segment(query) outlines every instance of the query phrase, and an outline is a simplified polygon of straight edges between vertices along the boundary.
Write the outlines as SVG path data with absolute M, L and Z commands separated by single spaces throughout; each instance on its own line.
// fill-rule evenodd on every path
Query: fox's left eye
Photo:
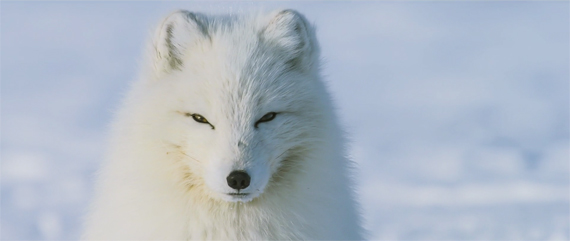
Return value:
M 276 117 L 277 113 L 273 112 L 270 112 L 266 114 L 255 123 L 255 127 L 257 127 L 259 123 L 271 121 L 272 120 Z

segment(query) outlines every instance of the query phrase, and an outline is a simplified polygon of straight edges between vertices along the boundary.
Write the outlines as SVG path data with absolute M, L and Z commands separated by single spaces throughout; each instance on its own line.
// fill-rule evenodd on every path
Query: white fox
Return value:
M 328 93 L 319 73 L 319 49 L 314 30 L 302 15 L 292 9 L 269 13 L 238 16 L 211 16 L 183 11 L 173 12 L 161 22 L 152 41 L 141 77 L 135 82 L 114 123 L 109 152 L 99 173 L 95 200 L 88 215 L 83 239 L 114 240 L 214 240 L 333 240 L 361 240 L 363 232 L 350 173 L 352 162 L 346 157 L 344 139 Z

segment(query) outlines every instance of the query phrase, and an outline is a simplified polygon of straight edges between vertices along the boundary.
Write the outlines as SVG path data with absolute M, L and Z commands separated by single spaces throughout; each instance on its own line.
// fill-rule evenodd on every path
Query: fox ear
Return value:
M 287 10 L 279 11 L 273 14 L 271 19 L 268 24 L 262 32 L 262 38 L 269 43 L 275 45 L 283 50 L 283 57 L 287 59 L 292 65 L 304 68 L 308 68 L 313 65 L 318 54 L 318 47 L 317 45 L 313 27 L 309 24 L 303 15 L 294 10 Z
M 206 20 L 203 16 L 183 10 L 180 10 L 172 13 L 164 19 L 156 32 L 153 41 L 154 56 L 152 56 L 155 70 L 157 74 L 163 73 L 167 73 L 173 70 L 180 70 L 183 65 L 183 58 L 189 46 L 202 39 L 208 37 L 207 29 L 205 24 Z

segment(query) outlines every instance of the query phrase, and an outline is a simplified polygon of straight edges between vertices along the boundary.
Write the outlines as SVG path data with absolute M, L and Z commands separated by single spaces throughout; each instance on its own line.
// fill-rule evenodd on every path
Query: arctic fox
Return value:
M 213 16 L 178 10 L 165 18 L 158 27 L 149 48 L 141 77 L 134 84 L 116 118 L 109 152 L 99 173 L 95 199 L 87 218 L 83 239 L 114 240 L 333 240 L 362 240 L 361 220 L 350 174 L 352 163 L 346 156 L 344 139 L 328 93 L 319 73 L 319 49 L 314 29 L 301 14 L 293 10 L 283 10 L 264 14 Z

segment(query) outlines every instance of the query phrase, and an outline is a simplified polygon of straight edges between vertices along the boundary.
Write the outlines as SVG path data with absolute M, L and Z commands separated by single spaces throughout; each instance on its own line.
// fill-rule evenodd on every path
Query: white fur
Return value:
M 345 155 L 344 141 L 329 96 L 319 74 L 319 51 L 313 28 L 300 13 L 290 10 L 241 16 L 209 16 L 181 11 L 169 15 L 159 26 L 152 42 L 142 77 L 134 85 L 116 119 L 109 153 L 98 176 L 97 194 L 88 217 L 83 239 L 140 240 L 156 239 L 165 240 L 280 240 L 284 239 L 327 240 L 333 239 L 352 240 L 362 239 L 361 222 L 349 173 L 351 164 Z M 251 185 L 241 191 L 249 196 L 229 196 L 234 190 L 227 185 L 226 178 L 232 170 L 246 170 L 251 176 Z M 205 117 L 215 128 L 195 121 L 184 113 L 196 113 Z M 274 120 L 253 125 L 268 112 L 278 113 Z

